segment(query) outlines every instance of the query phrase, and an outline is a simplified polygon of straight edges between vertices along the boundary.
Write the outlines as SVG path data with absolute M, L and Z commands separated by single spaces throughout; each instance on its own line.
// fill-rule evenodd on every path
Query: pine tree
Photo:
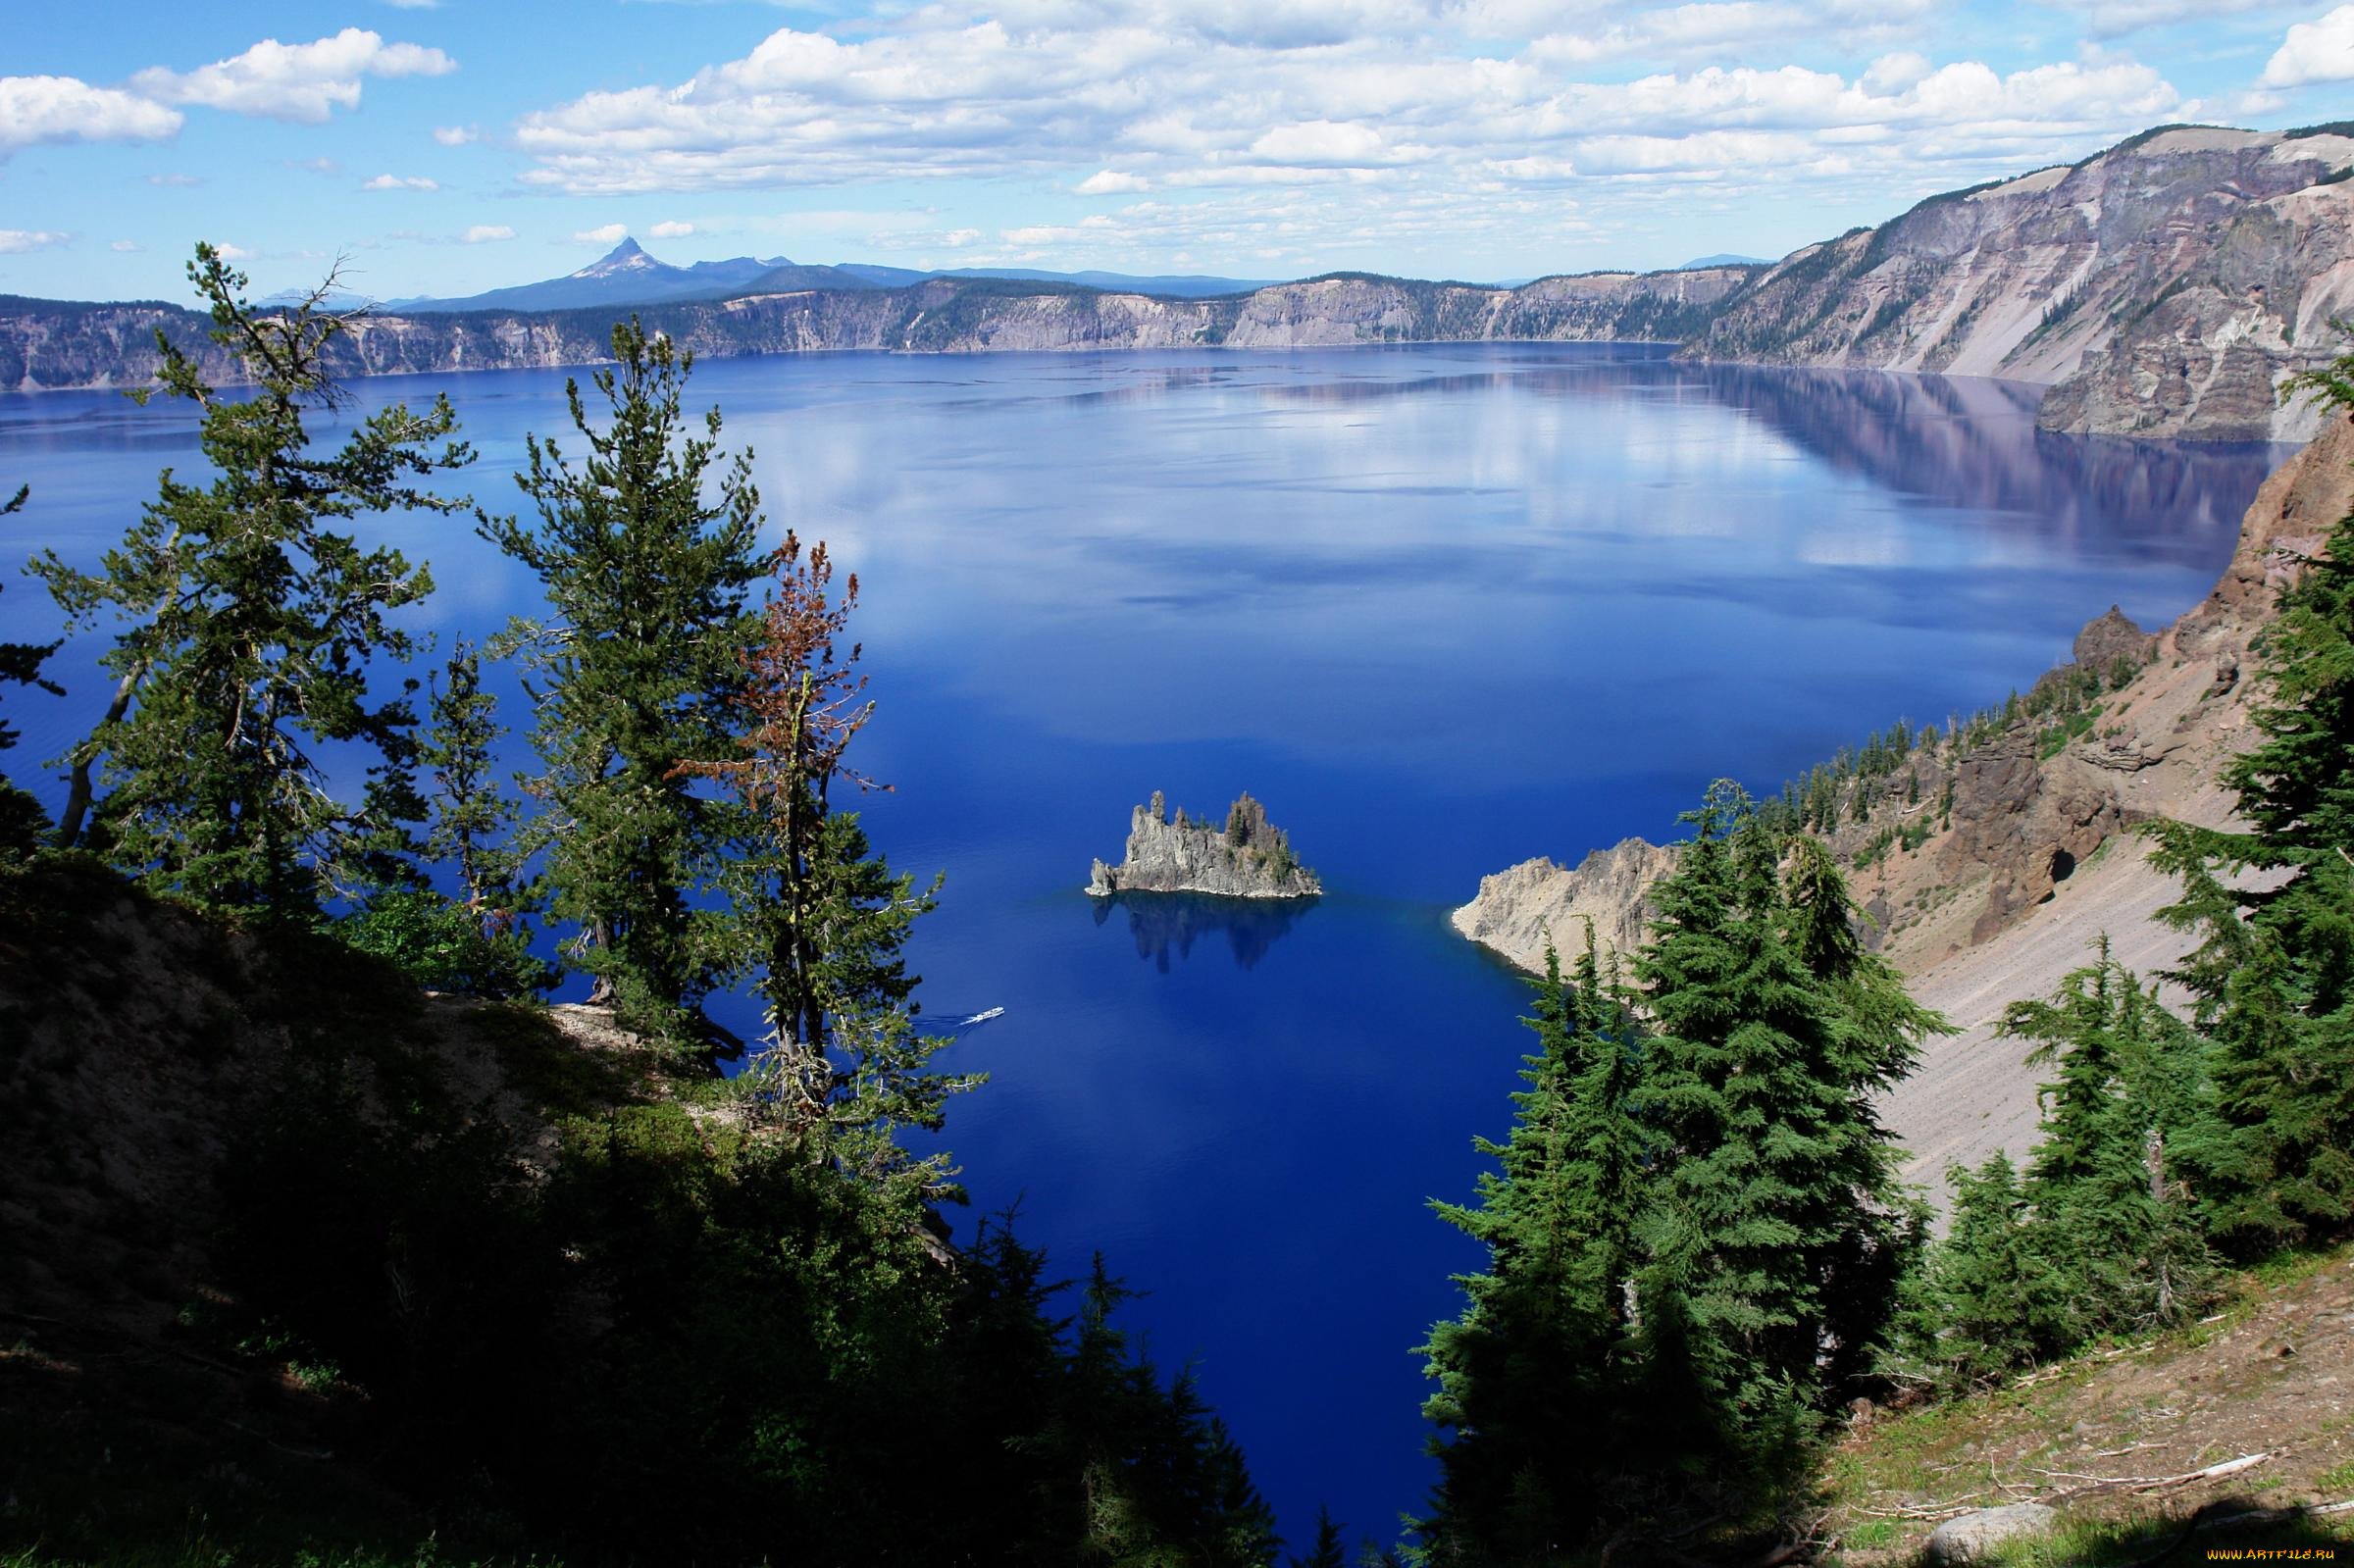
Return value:
M 597 979 L 591 999 L 615 1005 L 625 1025 L 683 1048 L 723 1055 L 738 1050 L 699 1011 L 724 963 L 715 923 L 689 895 L 714 875 L 733 829 L 733 807 L 697 795 L 691 768 L 732 755 L 744 650 L 759 634 L 745 597 L 766 567 L 757 543 L 761 521 L 748 451 L 720 466 L 720 411 L 711 409 L 694 436 L 681 405 L 693 358 L 632 321 L 613 329 L 614 367 L 591 378 L 610 414 L 602 430 L 591 423 L 578 382 L 567 381 L 568 410 L 588 452 L 577 469 L 553 440 L 531 436 L 519 485 L 537 506 L 537 524 L 477 513 L 483 534 L 540 578 L 551 611 L 544 623 L 517 622 L 498 644 L 521 654 L 537 717 L 532 738 L 543 769 L 529 786 L 542 804 L 529 844 L 544 848 L 554 915 L 580 928 L 570 953 Z
M 419 810 L 410 775 L 415 716 L 405 694 L 378 701 L 368 688 L 374 663 L 408 658 L 412 640 L 390 615 L 431 591 L 430 576 L 390 548 L 365 549 L 335 525 L 367 513 L 405 510 L 450 513 L 469 504 L 433 495 L 423 485 L 472 460 L 445 398 L 420 416 L 399 405 L 370 416 L 331 456 L 311 453 L 304 413 L 336 401 L 326 355 L 347 320 L 323 308 L 333 278 L 290 312 L 269 315 L 244 300 L 245 279 L 210 245 L 199 245 L 187 275 L 210 305 L 214 339 L 235 354 L 256 394 L 229 401 L 203 380 L 194 362 L 158 332 L 162 390 L 198 408 L 201 452 L 218 477 L 200 487 L 164 473 L 158 497 L 94 574 L 77 571 L 46 551 L 32 565 L 76 629 L 109 612 L 130 623 L 102 661 L 118 681 L 112 705 L 92 735 L 75 750 L 60 841 L 102 843 L 122 866 L 201 901 L 306 918 L 348 855 L 399 842 Z M 329 795 L 320 748 L 349 744 L 376 753 L 369 788 L 356 810 Z
M 2044 1255 L 2030 1218 L 2027 1197 L 2012 1160 L 1999 1149 L 1974 1172 L 1954 1165 L 1946 1173 L 1953 1194 L 1952 1226 L 1944 1241 L 1932 1250 L 1924 1284 L 1924 1307 L 1914 1327 L 1915 1352 L 1935 1366 L 1944 1381 L 1964 1387 L 1986 1383 L 2066 1352 L 2075 1342 L 2067 1284 Z
M 776 558 L 776 578 L 757 640 L 746 652 L 737 702 L 742 734 L 733 757 L 717 762 L 683 762 L 681 772 L 733 783 L 751 819 L 736 926 L 779 1042 L 823 1051 L 833 1014 L 907 1007 L 916 984 L 899 955 L 914 919 L 931 908 L 939 881 L 922 896 L 870 853 L 854 813 L 837 811 L 832 792 L 838 783 L 863 791 L 889 789 L 847 763 L 848 747 L 873 715 L 857 643 L 839 647 L 859 595 L 856 576 L 847 578 L 839 603 L 830 597 L 835 568 L 822 540 L 803 554 L 801 541 L 790 531 Z
M 1350 1568 L 1342 1542 L 1342 1529 L 1331 1517 L 1328 1506 L 1319 1505 L 1316 1535 L 1313 1546 L 1305 1556 L 1294 1556 L 1289 1559 L 1290 1568 Z
M 1803 1438 L 1846 1372 L 1862 1364 L 1888 1331 L 1902 1275 L 1919 1246 L 1919 1219 L 1895 1189 L 1892 1137 L 1873 1118 L 1870 1097 L 1904 1073 L 1921 1037 L 1942 1023 L 1906 1000 L 1894 977 L 1853 943 L 1851 904 L 1828 855 L 1800 841 L 1787 887 L 1776 870 L 1783 846 L 1763 830 L 1739 786 L 1720 782 L 1687 820 L 1695 826 L 1672 873 L 1656 887 L 1653 936 L 1634 966 L 1654 1031 L 1643 1102 L 1664 1144 L 1663 1182 L 1649 1236 L 1652 1288 L 1675 1297 L 1676 1328 L 1721 1429 L 1768 1481 L 1804 1454 Z
M 1896 1138 L 1879 1121 L 1877 1105 L 1912 1070 L 1926 1039 L 1956 1032 L 1942 1016 L 1914 1002 L 1895 968 L 1863 945 L 1856 907 L 1836 860 L 1819 840 L 1765 838 L 1766 847 L 1781 847 L 1786 863 L 1780 890 L 1786 907 L 1785 936 L 1832 1013 L 1828 1073 L 1841 1093 L 1832 1118 L 1836 1146 L 1817 1222 L 1840 1233 L 1826 1253 L 1822 1378 L 1829 1388 L 1866 1373 L 1890 1332 L 1909 1276 L 1918 1267 L 1925 1242 L 1927 1216 L 1917 1201 L 1898 1194 Z
M 2021 1195 L 2033 1206 L 2032 1245 L 2058 1280 L 2068 1306 L 2063 1329 L 2068 1348 L 2097 1334 L 2176 1321 L 2201 1295 L 2212 1270 L 2185 1190 L 2168 1168 L 2168 1151 L 2202 1118 L 2200 1042 L 2131 974 L 2114 961 L 2104 936 L 2094 964 L 2069 974 L 2052 999 L 2016 1003 L 2005 1013 L 2001 1033 L 2038 1042 L 2029 1061 L 2059 1063 L 2059 1079 L 2042 1087 L 2045 1112 Z
M 849 765 L 847 750 L 874 711 L 856 668 L 861 649 L 838 643 L 857 603 L 857 581 L 848 578 L 839 603 L 830 597 L 834 568 L 823 542 L 806 551 L 791 532 L 776 557 L 777 580 L 737 693 L 737 754 L 723 761 L 681 763 L 679 772 L 730 783 L 740 802 L 737 850 L 721 881 L 731 897 L 725 938 L 732 967 L 750 973 L 770 1030 L 749 1085 L 761 1103 L 795 1131 L 858 1138 L 861 1165 L 946 1176 L 934 1161 L 902 1165 L 893 1134 L 901 1127 L 939 1128 L 947 1096 L 977 1086 L 979 1077 L 932 1074 L 928 1062 L 943 1042 L 913 1031 L 915 978 L 901 955 L 915 921 L 934 907 L 940 878 L 922 891 L 872 849 L 855 813 L 836 808 L 832 790 L 843 783 L 863 790 L 889 788 Z
M 1077 1540 L 1058 1543 L 1057 1557 L 1138 1567 L 1183 1560 L 1229 1568 L 1262 1568 L 1273 1563 L 1280 1544 L 1272 1514 L 1251 1480 L 1242 1454 L 1220 1420 L 1203 1403 L 1188 1375 L 1164 1385 L 1150 1360 L 1131 1350 L 1127 1335 L 1111 1323 L 1118 1306 L 1136 1294 L 1108 1273 L 1099 1253 L 1083 1291 L 1064 1396 L 1051 1439 L 1081 1476 L 1085 1504 Z
M 1459 1280 L 1468 1300 L 1460 1318 L 1435 1326 L 1422 1351 L 1439 1386 L 1424 1413 L 1448 1436 L 1433 1444 L 1443 1467 L 1434 1515 L 1421 1525 L 1435 1561 L 1539 1561 L 1587 1536 L 1606 1508 L 1605 1480 L 1622 1466 L 1621 1423 L 1609 1414 L 1626 1346 L 1625 1289 L 1634 1265 L 1633 1228 L 1641 1201 L 1645 1136 L 1632 1111 L 1638 1079 L 1627 1018 L 1604 989 L 1590 926 L 1574 990 L 1565 984 L 1552 946 L 1528 1023 L 1540 1049 L 1526 1060 L 1513 1128 L 1507 1141 L 1475 1140 L 1500 1168 L 1481 1177 L 1476 1206 L 1433 1203 L 1440 1215 L 1488 1247 L 1490 1268 Z
M 462 638 L 431 686 L 427 729 L 415 754 L 431 781 L 425 794 L 431 821 L 420 850 L 424 862 L 448 868 L 461 895 L 453 902 L 435 890 L 428 874 L 402 863 L 386 866 L 342 933 L 352 944 L 389 959 L 430 987 L 495 998 L 522 995 L 553 986 L 556 972 L 532 954 L 531 917 L 539 893 L 524 877 L 525 858 L 515 840 L 521 805 L 502 791 L 496 773 L 496 745 L 507 733 L 496 717 L 495 698 L 482 687 L 480 653 Z
M 0 773 L 0 859 L 23 856 L 37 846 L 45 821 L 37 802 Z M 56 695 L 64 695 L 61 687 L 41 675 L 42 664 L 62 644 L 55 642 L 44 644 L 0 643 L 0 684 L 32 685 Z M 0 504 L 0 519 L 22 511 L 30 489 L 23 485 L 5 504 Z M 19 733 L 0 718 L 0 751 L 11 749 L 19 743 Z
M 2354 1229 L 2354 514 L 2339 522 L 2280 598 L 2277 622 L 2267 633 L 2260 683 L 2267 699 L 2250 717 L 2262 739 L 2224 770 L 2250 832 L 2229 833 L 2174 823 L 2155 825 L 2156 864 L 2185 879 L 2184 896 L 2165 914 L 2205 940 L 2177 977 L 2197 994 L 2197 1022 L 2214 1042 L 2215 1119 L 2192 1154 L 2201 1173 L 2201 1202 L 2217 1239 L 2242 1255 Z M 2354 353 L 2290 384 L 2320 397 L 2330 417 L 2354 416 Z M 2230 873 L 2251 868 L 2271 873 L 2261 890 L 2226 885 Z

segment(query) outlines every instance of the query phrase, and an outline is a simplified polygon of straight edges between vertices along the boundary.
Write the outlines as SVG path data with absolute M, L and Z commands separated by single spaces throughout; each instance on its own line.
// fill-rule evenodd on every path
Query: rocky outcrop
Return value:
M 2319 367 L 2338 351 L 2328 323 L 2354 311 L 2354 140 L 2340 127 L 2303 134 L 2163 126 L 2078 164 L 1931 198 L 1891 222 L 1799 250 L 1758 278 L 1685 350 L 1696 357 L 2004 378 L 2052 387 L 2038 416 L 2046 429 L 2157 437 L 2303 440 L 2319 426 L 2311 406 L 2280 406 L 2276 390 L 2290 374 Z
M 1976 1510 L 1944 1522 L 1930 1535 L 1923 1560 L 1936 1568 L 1952 1568 L 1990 1561 L 2004 1555 L 2004 1547 L 2021 1539 L 2048 1533 L 2060 1523 L 2060 1513 L 2048 1506 L 2028 1501 Z
M 1086 891 L 1099 897 L 1140 892 L 1194 893 L 1252 898 L 1300 898 L 1319 895 L 1322 885 L 1314 873 L 1297 862 L 1285 834 L 1268 822 L 1263 807 L 1246 791 L 1231 805 L 1220 828 L 1189 819 L 1183 808 L 1168 818 L 1163 795 L 1155 790 L 1149 805 L 1135 807 L 1123 860 L 1117 867 L 1095 860 Z
M 1542 970 L 1545 948 L 1551 943 L 1567 961 L 1579 949 L 1590 927 L 1601 955 L 1630 955 L 1642 944 L 1652 913 L 1648 891 L 1672 866 L 1672 851 L 1632 836 L 1611 848 L 1592 851 L 1572 870 L 1545 857 L 1528 861 L 1482 879 L 1477 896 L 1450 916 L 1456 931 L 1527 970 Z
M 2154 655 L 2159 639 L 2157 634 L 2146 632 L 2123 613 L 2121 606 L 2113 604 L 2108 611 L 2079 630 L 2072 644 L 2072 662 L 2093 670 L 2110 670 L 2123 661 L 2137 669 Z

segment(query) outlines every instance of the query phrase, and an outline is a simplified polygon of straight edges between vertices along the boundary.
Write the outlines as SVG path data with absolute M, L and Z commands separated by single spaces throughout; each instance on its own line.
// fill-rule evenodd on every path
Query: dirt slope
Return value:
M 2095 1350 L 1991 1392 L 1903 1415 L 1867 1412 L 1830 1456 L 1820 1532 L 1840 1539 L 1852 1568 L 1911 1562 L 1937 1522 L 1973 1509 L 2037 1501 L 2060 1511 L 2059 1540 L 2036 1556 L 2070 1563 L 2144 1559 L 2178 1535 L 2184 1543 L 2166 1560 L 2186 1565 L 2287 1526 L 2293 1534 L 2274 1544 L 2354 1542 L 2354 1508 L 2283 1521 L 2278 1514 L 2354 1499 L 2354 1268 L 2343 1250 L 2301 1260 L 2276 1277 L 2248 1277 L 2213 1317 L 2187 1330 L 2121 1349 Z M 2252 1460 L 2223 1474 L 2176 1481 L 2237 1460 Z M 2194 1515 L 2210 1528 L 2186 1532 Z

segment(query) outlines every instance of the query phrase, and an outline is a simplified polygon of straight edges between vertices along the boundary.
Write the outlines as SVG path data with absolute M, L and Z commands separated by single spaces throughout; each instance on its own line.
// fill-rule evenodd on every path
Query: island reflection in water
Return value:
M 1151 962 L 1161 974 L 1170 973 L 1172 958 L 1189 959 L 1196 940 L 1222 934 L 1238 968 L 1250 970 L 1319 902 L 1314 897 L 1278 899 L 1212 896 L 1203 894 L 1144 892 L 1091 898 L 1096 926 L 1102 927 L 1111 920 L 1115 907 L 1125 912 L 1138 956 Z

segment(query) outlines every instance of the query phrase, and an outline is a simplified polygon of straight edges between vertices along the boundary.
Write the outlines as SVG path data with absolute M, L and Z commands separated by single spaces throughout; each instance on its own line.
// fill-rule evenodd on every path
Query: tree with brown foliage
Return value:
M 733 958 L 764 1003 L 770 1033 L 756 1081 L 791 1126 L 873 1132 L 857 1163 L 899 1167 L 888 1136 L 896 1126 L 939 1127 L 944 1098 L 979 1081 L 931 1074 L 926 1064 L 940 1042 L 915 1037 L 914 977 L 901 952 L 916 918 L 934 908 L 939 877 L 922 892 L 870 847 L 855 812 L 836 809 L 837 784 L 864 792 L 890 789 L 848 762 L 848 748 L 874 713 L 857 642 L 844 640 L 859 589 L 853 574 L 836 596 L 834 561 L 823 541 L 807 546 L 790 531 L 781 549 L 759 639 L 743 656 L 744 679 L 738 699 L 739 756 L 718 762 L 681 763 L 681 774 L 728 782 L 743 806 L 743 842 L 727 875 Z

